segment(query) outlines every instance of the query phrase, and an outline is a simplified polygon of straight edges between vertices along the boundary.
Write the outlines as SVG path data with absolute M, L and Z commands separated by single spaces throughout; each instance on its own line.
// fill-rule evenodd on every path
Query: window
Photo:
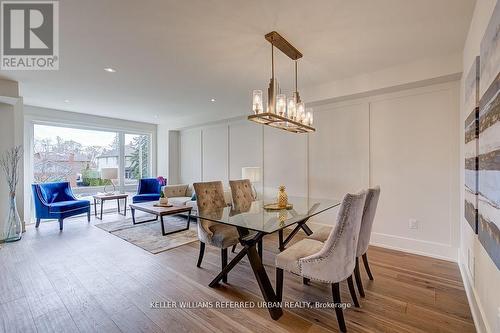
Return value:
M 93 204 L 92 195 L 100 192 L 113 190 L 113 184 L 115 189 L 131 195 L 135 193 L 137 189 L 138 179 L 152 176 L 152 155 L 151 151 L 152 135 L 143 133 L 131 133 L 119 131 L 108 131 L 96 129 L 84 129 L 66 126 L 66 127 L 33 122 L 33 145 L 32 168 L 33 182 L 38 183 L 64 181 L 70 182 L 73 192 L 78 198 L 87 199 Z M 118 168 L 118 179 L 114 180 L 102 179 L 100 171 L 104 168 Z M 106 208 L 117 210 L 113 205 L 114 201 L 110 201 Z
M 115 132 L 111 132 L 42 125 L 34 124 L 33 159 L 33 180 L 38 183 L 62 181 L 68 181 L 74 189 L 79 187 L 83 190 L 74 192 L 84 196 L 95 194 L 101 186 L 111 185 L 110 181 L 101 179 L 100 172 L 102 168 L 119 168 L 119 135 Z
M 151 177 L 151 163 L 150 152 L 151 140 L 150 135 L 130 134 L 125 134 L 125 185 L 137 184 L 139 178 L 144 178 Z

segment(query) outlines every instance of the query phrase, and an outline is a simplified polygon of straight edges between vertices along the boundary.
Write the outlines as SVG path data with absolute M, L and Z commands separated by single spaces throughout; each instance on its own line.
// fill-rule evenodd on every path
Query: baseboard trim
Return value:
M 370 244 L 376 246 L 399 251 L 406 252 L 454 262 L 458 262 L 458 249 L 447 244 L 440 243 L 408 238 L 394 235 L 372 232 L 371 237 Z M 310 225 L 325 226 L 333 227 L 322 223 L 311 222 Z M 314 227 L 312 227 L 313 231 Z
M 480 301 L 476 294 L 475 288 L 471 282 L 469 274 L 467 272 L 467 268 L 463 262 L 462 257 L 459 253 L 458 256 L 458 263 L 459 269 L 461 274 L 469 305 L 473 319 L 476 330 L 479 333 L 493 333 L 488 326 Z
M 370 243 L 372 245 L 410 253 L 455 262 L 459 261 L 458 260 L 457 254 L 459 249 L 449 245 L 440 243 L 427 241 L 380 233 L 372 232 Z

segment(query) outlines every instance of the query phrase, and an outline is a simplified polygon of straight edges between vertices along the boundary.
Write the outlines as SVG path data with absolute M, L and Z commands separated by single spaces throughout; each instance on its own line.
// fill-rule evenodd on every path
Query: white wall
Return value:
M 262 171 L 263 159 L 263 126 L 259 126 L 255 124 L 251 123 L 246 120 L 242 120 L 238 121 L 229 122 L 229 179 L 240 179 L 242 175 L 242 167 L 261 167 Z M 254 184 L 258 193 L 262 193 L 263 182 L 261 181 Z
M 219 125 L 209 126 L 204 128 L 202 132 L 202 177 L 203 181 L 212 181 L 221 180 L 225 183 L 228 183 L 229 177 L 229 164 L 228 166 L 229 152 L 228 133 L 229 129 L 227 124 L 221 124 Z
M 454 77 L 458 77 L 462 70 L 461 63 L 461 53 L 457 52 L 452 54 L 444 55 L 432 58 L 419 59 L 410 63 L 396 65 L 373 72 L 360 74 L 356 76 L 324 83 L 317 86 L 305 87 L 303 95 L 307 101 L 319 101 L 341 97 L 352 96 L 358 94 L 363 94 L 375 91 L 379 93 L 384 93 L 389 92 L 383 90 L 392 90 L 396 87 L 414 88 L 424 82 L 434 81 L 434 83 L 441 83 L 443 79 L 448 80 Z
M 314 116 L 317 132 L 309 136 L 309 189 L 311 197 L 320 198 L 341 198 L 348 192 L 353 193 L 369 186 L 369 107 L 367 101 L 351 101 L 334 105 L 326 105 L 315 109 Z M 337 208 L 319 215 L 314 219 L 319 223 L 333 225 L 336 220 Z
M 264 196 L 271 197 L 276 196 L 279 185 L 285 185 L 288 196 L 307 196 L 308 192 L 307 171 L 307 142 L 308 138 L 307 135 L 299 135 L 281 130 L 265 126 L 263 140 L 263 167 Z
M 370 101 L 370 185 L 380 185 L 382 190 L 371 242 L 385 244 L 418 253 L 427 253 L 443 258 L 456 260 L 458 245 L 458 217 L 459 149 L 456 143 L 459 138 L 458 120 L 459 116 L 458 98 L 459 92 L 458 81 L 384 96 L 378 96 Z M 417 219 L 418 229 L 409 229 L 409 219 Z
M 169 137 L 169 132 L 168 127 L 164 124 L 159 124 L 157 127 L 157 141 L 158 145 L 157 154 L 157 174 L 168 178 L 169 168 L 169 148 L 170 144 Z M 166 180 L 169 181 L 169 179 Z
M 201 129 L 191 129 L 189 130 L 181 131 L 179 137 L 179 153 L 180 183 L 191 183 L 201 181 L 203 180 L 202 175 L 202 133 Z
M 459 139 L 458 81 L 445 83 L 364 98 L 317 106 L 315 112 L 316 133 L 308 135 L 293 134 L 265 126 L 260 126 L 246 120 L 230 121 L 180 131 L 181 182 L 204 181 L 219 179 L 227 183 L 226 170 L 230 170 L 230 179 L 241 178 L 241 166 L 263 166 L 263 183 L 265 196 L 275 196 L 278 185 L 285 184 L 290 195 L 341 199 L 346 192 L 356 192 L 369 186 L 380 185 L 383 191 L 371 241 L 379 245 L 456 261 L 458 250 L 458 217 L 459 151 L 457 143 Z M 312 222 L 333 225 L 336 218 L 336 209 L 316 217 Z M 409 219 L 416 219 L 419 224 L 418 230 L 409 229 Z M 225 142 L 227 127 L 230 133 Z M 226 153 L 227 145 L 229 149 L 228 160 Z
M 498 287 L 500 280 L 500 272 L 479 242 L 477 237 L 465 219 L 463 204 L 461 204 L 460 215 L 460 229 L 461 229 L 459 262 L 470 303 L 478 332 L 500 332 L 500 291 Z M 480 52 L 480 43 L 497 1 L 493 0 L 477 0 L 473 16 L 463 52 L 463 72 L 467 73 L 472 65 L 475 58 Z M 463 139 L 463 126 L 466 115 L 471 111 L 463 108 L 463 81 L 462 79 L 461 117 L 460 121 L 461 137 Z M 464 192 L 463 163 L 460 163 L 461 171 L 460 191 L 461 195 L 460 203 L 464 202 Z M 461 159 L 463 162 L 464 150 L 464 141 L 460 138 L 461 148 Z
M 168 131 L 168 146 L 169 150 L 168 155 L 169 156 L 168 161 L 168 171 L 167 175 L 168 179 L 167 180 L 169 184 L 178 184 L 180 177 L 179 169 L 180 163 L 179 158 L 179 131 Z
M 159 124 L 157 128 L 157 175 L 160 176 L 166 177 L 169 184 L 177 184 L 179 181 L 179 151 L 178 153 L 179 145 L 179 135 L 178 131 L 169 130 L 168 126 L 164 124 Z
M 311 197 L 331 197 L 340 198 L 347 192 L 355 192 L 370 186 L 380 185 L 382 190 L 371 240 L 373 244 L 451 260 L 457 260 L 458 240 L 458 212 L 459 154 L 456 142 L 459 138 L 458 117 L 458 102 L 459 84 L 452 82 L 340 102 L 316 107 L 315 118 L 317 133 L 310 135 L 309 152 L 309 185 Z M 318 216 L 315 220 L 319 223 L 332 224 L 335 220 L 335 211 Z M 418 229 L 409 229 L 409 219 L 418 220 Z
M 181 183 L 192 183 L 198 181 L 206 181 L 221 180 L 228 187 L 228 179 L 241 179 L 241 167 L 262 167 L 263 153 L 262 147 L 263 141 L 262 126 L 246 121 L 235 120 L 200 127 L 181 130 L 179 136 L 179 156 L 180 166 L 179 171 Z M 262 181 L 255 184 L 257 191 L 262 194 Z

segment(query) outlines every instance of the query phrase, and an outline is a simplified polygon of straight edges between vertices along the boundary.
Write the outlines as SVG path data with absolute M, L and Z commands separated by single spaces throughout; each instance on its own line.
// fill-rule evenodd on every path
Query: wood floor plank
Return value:
M 153 333 L 157 333 L 168 332 L 168 327 L 166 327 L 164 331 L 148 318 L 144 314 L 144 313 L 134 306 L 132 306 L 117 313 L 111 317 L 115 323 L 116 322 L 122 332 L 136 332 Z
M 229 274 L 228 283 L 210 289 L 207 285 L 220 270 L 220 250 L 208 247 L 201 268 L 195 267 L 200 243 L 192 243 L 155 255 L 149 253 L 94 226 L 95 220 L 88 224 L 85 217 L 65 220 L 65 229 L 60 233 L 57 222 L 43 223 L 37 231 L 31 225 L 20 242 L 8 244 L 0 250 L 0 269 L 7 274 L 0 274 L 0 310 L 9 306 L 7 315 L 0 311 L 1 330 L 11 329 L 13 319 L 23 312 L 23 321 L 14 322 L 25 331 L 52 332 L 200 332 L 338 332 L 338 327 L 334 311 L 330 309 L 285 308 L 283 317 L 276 321 L 272 320 L 266 308 L 232 309 L 210 308 L 153 308 L 150 303 L 158 301 L 185 302 L 260 302 L 262 297 L 247 259 L 242 260 Z M 458 266 L 454 263 L 371 246 L 368 255 L 375 280 L 369 281 L 363 267 L 361 272 L 367 298 L 360 299 L 361 308 L 349 308 L 344 311 L 348 332 L 355 333 L 388 332 L 394 333 L 461 332 L 475 332 Z M 304 286 L 300 277 L 285 272 L 284 300 L 290 302 L 331 302 L 331 290 L 328 285 L 312 281 L 310 285 Z M 277 237 L 273 235 L 264 238 L 264 266 L 274 286 L 274 257 L 279 252 Z M 350 303 L 351 299 L 346 283 L 341 283 L 341 297 L 344 302 Z M 124 218 L 115 214 L 105 214 L 104 222 Z M 292 244 L 305 236 L 300 232 Z M 229 260 L 236 254 L 229 253 Z
M 13 332 L 26 333 L 35 332 L 37 331 L 32 317 L 29 312 L 28 303 L 24 297 L 0 304 L 0 332 L 12 333 Z
M 36 328 L 39 333 L 67 333 L 80 332 L 77 327 L 66 308 L 62 307 L 63 308 L 57 308 L 46 312 L 35 319 Z

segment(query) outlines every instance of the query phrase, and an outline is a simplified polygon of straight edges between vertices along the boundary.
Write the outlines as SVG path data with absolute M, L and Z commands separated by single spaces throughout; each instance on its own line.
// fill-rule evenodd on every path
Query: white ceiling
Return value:
M 277 30 L 304 53 L 304 58 L 299 61 L 299 87 L 313 86 L 425 58 L 434 57 L 461 52 L 474 6 L 474 0 L 315 0 L 311 1 L 227 0 L 140 1 L 120 0 L 60 0 L 60 71 L 1 71 L 1 77 L 19 81 L 25 104 L 154 123 L 187 122 L 209 112 L 215 117 L 233 117 L 249 112 L 251 90 L 258 88 L 266 90 L 270 74 L 270 45 L 263 37 L 268 31 Z M 292 86 L 293 63 L 285 56 L 277 55 L 277 75 L 283 88 L 290 90 Z M 104 67 L 116 67 L 117 73 L 105 73 Z

